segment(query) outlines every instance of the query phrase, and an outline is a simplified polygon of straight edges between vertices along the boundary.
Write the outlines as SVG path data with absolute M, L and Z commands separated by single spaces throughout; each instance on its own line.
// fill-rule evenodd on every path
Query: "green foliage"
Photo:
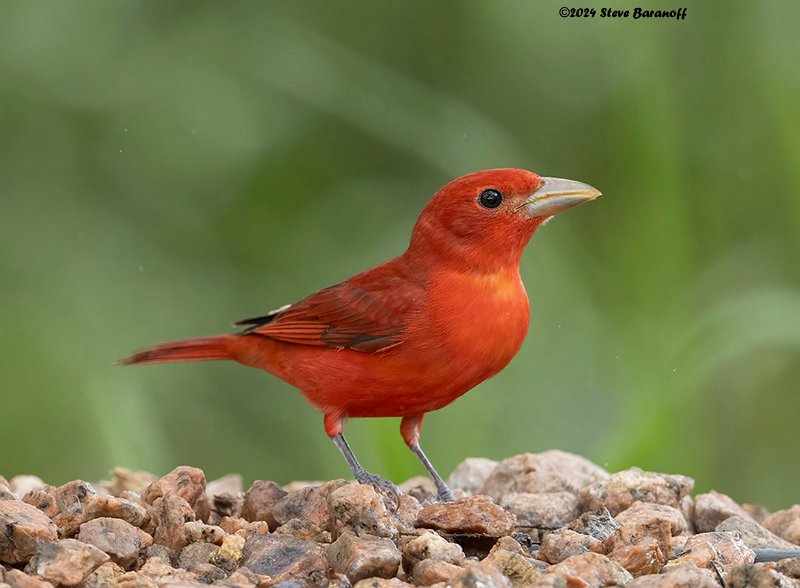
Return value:
M 533 303 L 532 326 L 524 348 L 508 369 L 446 409 L 427 417 L 422 438 L 428 454 L 444 473 L 469 454 L 499 457 L 554 447 L 580 452 L 615 470 L 632 465 L 693 475 L 702 490 L 715 487 L 739 499 L 778 507 L 796 501 L 800 362 L 800 68 L 795 24 L 800 14 L 794 2 L 691 4 L 686 22 L 561 19 L 556 4 L 528 2 L 66 2 L 21 0 L 0 5 L 0 292 L 2 400 L 0 471 L 7 476 L 29 471 L 55 483 L 76 477 L 98 479 L 116 464 L 162 472 L 180 463 L 196 464 L 214 476 L 230 471 L 281 481 L 347 476 L 345 465 L 322 431 L 320 416 L 288 385 L 254 370 L 220 363 L 121 369 L 113 361 L 152 342 L 225 331 L 231 322 L 290 302 L 403 251 L 415 217 L 431 193 L 448 179 L 480 168 L 513 166 L 589 182 L 605 192 L 599 201 L 567 213 L 535 235 L 522 267 Z M 399 480 L 422 471 L 397 434 L 395 419 L 349 422 L 349 439 L 366 466 Z

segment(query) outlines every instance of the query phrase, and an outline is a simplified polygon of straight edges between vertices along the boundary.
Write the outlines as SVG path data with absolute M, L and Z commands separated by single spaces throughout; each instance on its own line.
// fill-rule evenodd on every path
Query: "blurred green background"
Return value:
M 150 343 L 227 331 L 231 322 L 291 302 L 404 251 L 413 222 L 429 196 L 449 179 L 477 169 L 512 166 L 589 182 L 604 191 L 602 200 L 569 212 L 536 234 L 521 268 L 533 305 L 531 330 L 523 350 L 504 372 L 425 421 L 423 447 L 445 475 L 465 456 L 499 457 L 556 447 L 586 455 L 611 470 L 633 466 L 692 475 L 701 491 L 714 487 L 738 499 L 779 508 L 798 501 L 800 426 L 800 70 L 797 2 L 691 2 L 685 22 L 559 18 L 560 1 L 321 2 L 21 1 L 0 4 L 0 372 L 2 390 L 0 473 L 36 473 L 51 483 L 103 477 L 115 464 L 161 473 L 183 462 L 204 468 L 210 478 L 230 472 L 280 481 L 348 476 L 346 465 L 322 431 L 322 418 L 291 387 L 264 373 L 225 363 L 117 368 L 114 360 Z M 397 434 L 397 420 L 350 421 L 346 433 L 365 466 L 399 481 L 423 471 Z

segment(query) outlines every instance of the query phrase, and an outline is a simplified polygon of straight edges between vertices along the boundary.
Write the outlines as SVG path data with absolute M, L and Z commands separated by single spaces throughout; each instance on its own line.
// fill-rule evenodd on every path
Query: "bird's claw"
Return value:
M 392 511 L 396 510 L 399 502 L 400 490 L 390 481 L 385 479 L 378 475 L 370 473 L 365 470 L 356 473 L 355 477 L 358 482 L 362 484 L 367 484 L 372 486 L 383 497 L 387 507 Z
M 454 497 L 452 493 L 449 488 L 445 487 L 438 489 L 436 500 L 440 503 L 454 502 Z

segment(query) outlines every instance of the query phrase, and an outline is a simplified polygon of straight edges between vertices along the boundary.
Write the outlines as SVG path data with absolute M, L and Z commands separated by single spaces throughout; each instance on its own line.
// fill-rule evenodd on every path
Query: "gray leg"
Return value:
M 398 500 L 399 492 L 398 488 L 391 482 L 375 474 L 369 473 L 358 461 L 342 433 L 339 433 L 330 438 L 338 448 L 347 462 L 356 480 L 362 484 L 369 484 L 386 497 L 396 506 Z
M 408 446 L 420 460 L 434 482 L 437 488 L 437 498 L 439 502 L 452 502 L 454 499 L 452 493 L 426 456 L 419 445 L 419 440 L 421 424 L 423 415 L 405 416 L 401 422 L 401 435 Z
M 452 502 L 454 498 L 452 493 L 444 481 L 427 458 L 418 443 L 408 447 L 415 453 L 426 469 L 437 487 L 437 500 L 440 502 Z

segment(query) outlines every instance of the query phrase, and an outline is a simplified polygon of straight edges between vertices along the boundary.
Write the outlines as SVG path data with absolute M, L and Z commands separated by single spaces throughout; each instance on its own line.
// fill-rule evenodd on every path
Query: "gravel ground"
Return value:
M 371 588 L 421 586 L 468 588 L 536 588 L 628 586 L 632 588 L 800 587 L 800 504 L 771 514 L 761 507 L 738 503 L 716 491 L 692 497 L 693 480 L 684 476 L 646 472 L 635 468 L 611 474 L 582 457 L 558 451 L 518 455 L 499 462 L 478 458 L 466 459 L 448 479 L 458 499 L 450 504 L 431 503 L 435 490 L 427 478 L 415 478 L 401 485 L 400 496 L 383 496 L 370 487 L 339 480 L 318 483 L 295 482 L 285 486 L 257 480 L 245 493 L 240 476 L 231 475 L 207 483 L 202 470 L 183 466 L 162 477 L 117 468 L 110 481 L 93 484 L 78 480 L 53 488 L 34 476 L 0 477 L 0 587 L 39 588 L 59 586 L 139 588 L 161 586 L 204 586 L 305 588 L 314 586 Z

